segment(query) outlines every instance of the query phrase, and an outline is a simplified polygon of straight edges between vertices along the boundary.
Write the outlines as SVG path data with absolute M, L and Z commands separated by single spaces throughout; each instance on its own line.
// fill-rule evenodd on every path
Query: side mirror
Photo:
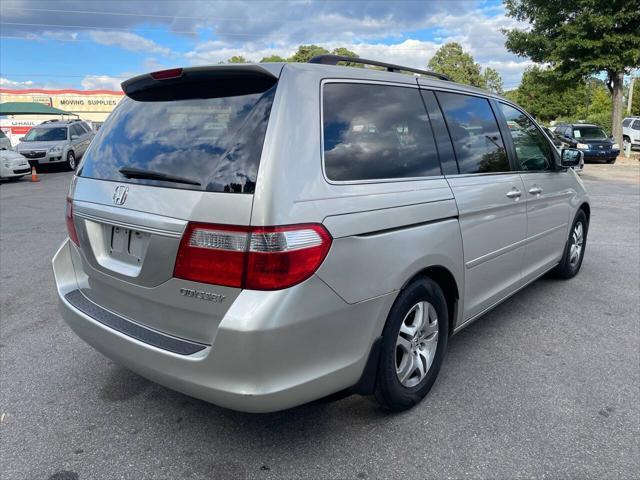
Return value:
M 569 148 L 564 148 L 561 152 L 561 166 L 566 168 L 571 167 L 578 166 L 583 159 L 584 153 L 580 150 Z
M 73 134 L 71 136 L 71 140 L 74 140 L 79 138 L 79 135 Z

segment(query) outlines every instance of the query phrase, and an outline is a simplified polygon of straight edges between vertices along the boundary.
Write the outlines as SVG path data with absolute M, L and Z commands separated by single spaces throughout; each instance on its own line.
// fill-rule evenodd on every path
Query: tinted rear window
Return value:
M 175 188 L 235 193 L 253 193 L 266 129 L 276 86 L 265 92 L 228 97 L 142 102 L 127 98 L 120 103 L 100 129 L 86 153 L 79 175 L 84 177 L 129 183 L 134 183 Z M 125 168 L 145 170 L 173 177 L 191 180 L 200 184 L 176 183 L 153 179 L 127 178 L 118 170 Z
M 442 175 L 436 148 L 428 117 L 418 89 L 402 87 L 364 84 L 330 83 L 323 87 L 323 119 L 325 171 L 328 179 L 338 181 L 351 181 L 381 179 L 393 179 Z
M 460 171 L 463 174 L 505 172 L 509 171 L 510 167 L 497 122 L 488 100 L 484 98 L 452 93 L 438 92 L 437 97 L 441 105 L 450 135 L 452 139 Z

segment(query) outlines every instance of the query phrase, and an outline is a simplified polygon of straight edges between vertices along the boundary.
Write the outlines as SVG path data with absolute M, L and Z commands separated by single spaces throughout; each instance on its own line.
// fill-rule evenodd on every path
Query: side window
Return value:
M 630 118 L 628 118 L 622 121 L 624 122 L 622 123 L 623 127 L 628 127 L 631 123 L 632 119 Z
M 513 141 L 517 159 L 519 163 L 521 170 L 530 171 L 543 171 L 552 169 L 554 159 L 551 145 L 546 139 L 542 133 L 528 117 L 522 112 L 511 106 L 502 103 L 498 103 L 504 116 Z
M 329 83 L 323 87 L 323 131 L 325 171 L 328 179 L 336 181 L 348 181 L 419 177 L 441 175 L 441 171 L 436 148 L 428 117 L 418 89 L 412 88 L 369 84 Z
M 635 130 L 640 130 L 640 120 L 635 120 L 632 125 L 632 129 Z
M 85 134 L 85 133 L 81 127 L 79 125 L 75 124 L 71 126 L 71 134 L 74 135 L 81 136 Z
M 437 97 L 443 111 L 449 132 L 452 139 L 460 171 L 462 174 L 481 173 L 508 172 L 510 168 L 507 156 L 494 114 L 487 99 L 461 94 L 438 92 Z

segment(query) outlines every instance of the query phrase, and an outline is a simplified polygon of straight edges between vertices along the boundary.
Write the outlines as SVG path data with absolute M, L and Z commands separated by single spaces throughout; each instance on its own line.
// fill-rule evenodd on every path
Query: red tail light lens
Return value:
M 235 227 L 195 223 L 189 223 L 182 239 L 174 271 L 174 277 L 206 283 L 258 290 L 275 290 L 289 287 L 308 279 L 322 263 L 330 247 L 332 238 L 323 226 L 315 224 L 278 227 Z
M 322 225 L 297 225 L 295 226 L 256 228 L 252 230 L 250 243 L 245 282 L 245 288 L 257 290 L 273 290 L 287 288 L 303 281 L 310 277 L 322 263 L 331 245 L 331 236 Z
M 66 202 L 65 220 L 69 238 L 74 244 L 79 245 L 79 242 L 77 233 L 73 219 L 73 200 L 69 197 L 67 197 Z

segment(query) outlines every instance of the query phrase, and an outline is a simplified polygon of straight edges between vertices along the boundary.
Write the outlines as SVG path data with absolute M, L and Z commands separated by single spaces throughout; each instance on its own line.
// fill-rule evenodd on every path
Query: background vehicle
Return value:
M 433 386 L 444 358 L 449 337 L 549 270 L 566 279 L 578 273 L 584 253 L 590 209 L 583 185 L 572 170 L 583 154 L 575 149 L 558 152 L 532 118 L 508 100 L 425 71 L 420 78 L 387 71 L 316 64 L 355 59 L 323 55 L 310 64 L 229 65 L 171 70 L 138 76 L 122 84 L 126 96 L 99 131 L 71 185 L 67 208 L 68 239 L 52 259 L 62 314 L 72 330 L 103 353 L 154 381 L 229 408 L 248 411 L 269 411 L 287 408 L 347 389 L 376 396 L 383 406 L 398 411 L 415 405 Z M 355 60 L 397 71 L 412 69 L 359 59 Z
M 1 130 L 0 131 L 0 150 L 13 150 L 13 148 L 10 140 L 5 133 Z
M 640 147 L 640 117 L 628 117 L 623 120 L 623 148 L 627 149 L 626 148 L 627 144 L 630 143 L 632 148 Z
M 45 164 L 64 162 L 69 170 L 75 170 L 78 160 L 82 157 L 93 137 L 94 133 L 86 123 L 79 120 L 66 121 L 50 120 L 34 127 L 23 137 L 15 149 L 27 158 L 32 165 Z
M 18 153 L 11 150 L 5 150 L 0 150 L 0 178 L 16 180 L 31 172 L 30 171 L 30 167 L 26 158 Z
M 542 129 L 558 151 L 559 155 L 562 147 L 562 142 L 553 131 L 549 128 L 541 126 Z M 573 167 L 574 171 L 581 174 L 583 170 L 584 166 L 584 160 L 582 157 L 579 164 Z
M 614 163 L 620 152 L 619 145 L 614 142 L 613 138 L 607 136 L 603 129 L 597 125 L 580 123 L 578 124 L 561 124 L 556 127 L 555 132 L 556 136 L 560 139 L 563 145 L 581 150 L 584 154 L 584 161 L 603 160 L 609 163 Z

